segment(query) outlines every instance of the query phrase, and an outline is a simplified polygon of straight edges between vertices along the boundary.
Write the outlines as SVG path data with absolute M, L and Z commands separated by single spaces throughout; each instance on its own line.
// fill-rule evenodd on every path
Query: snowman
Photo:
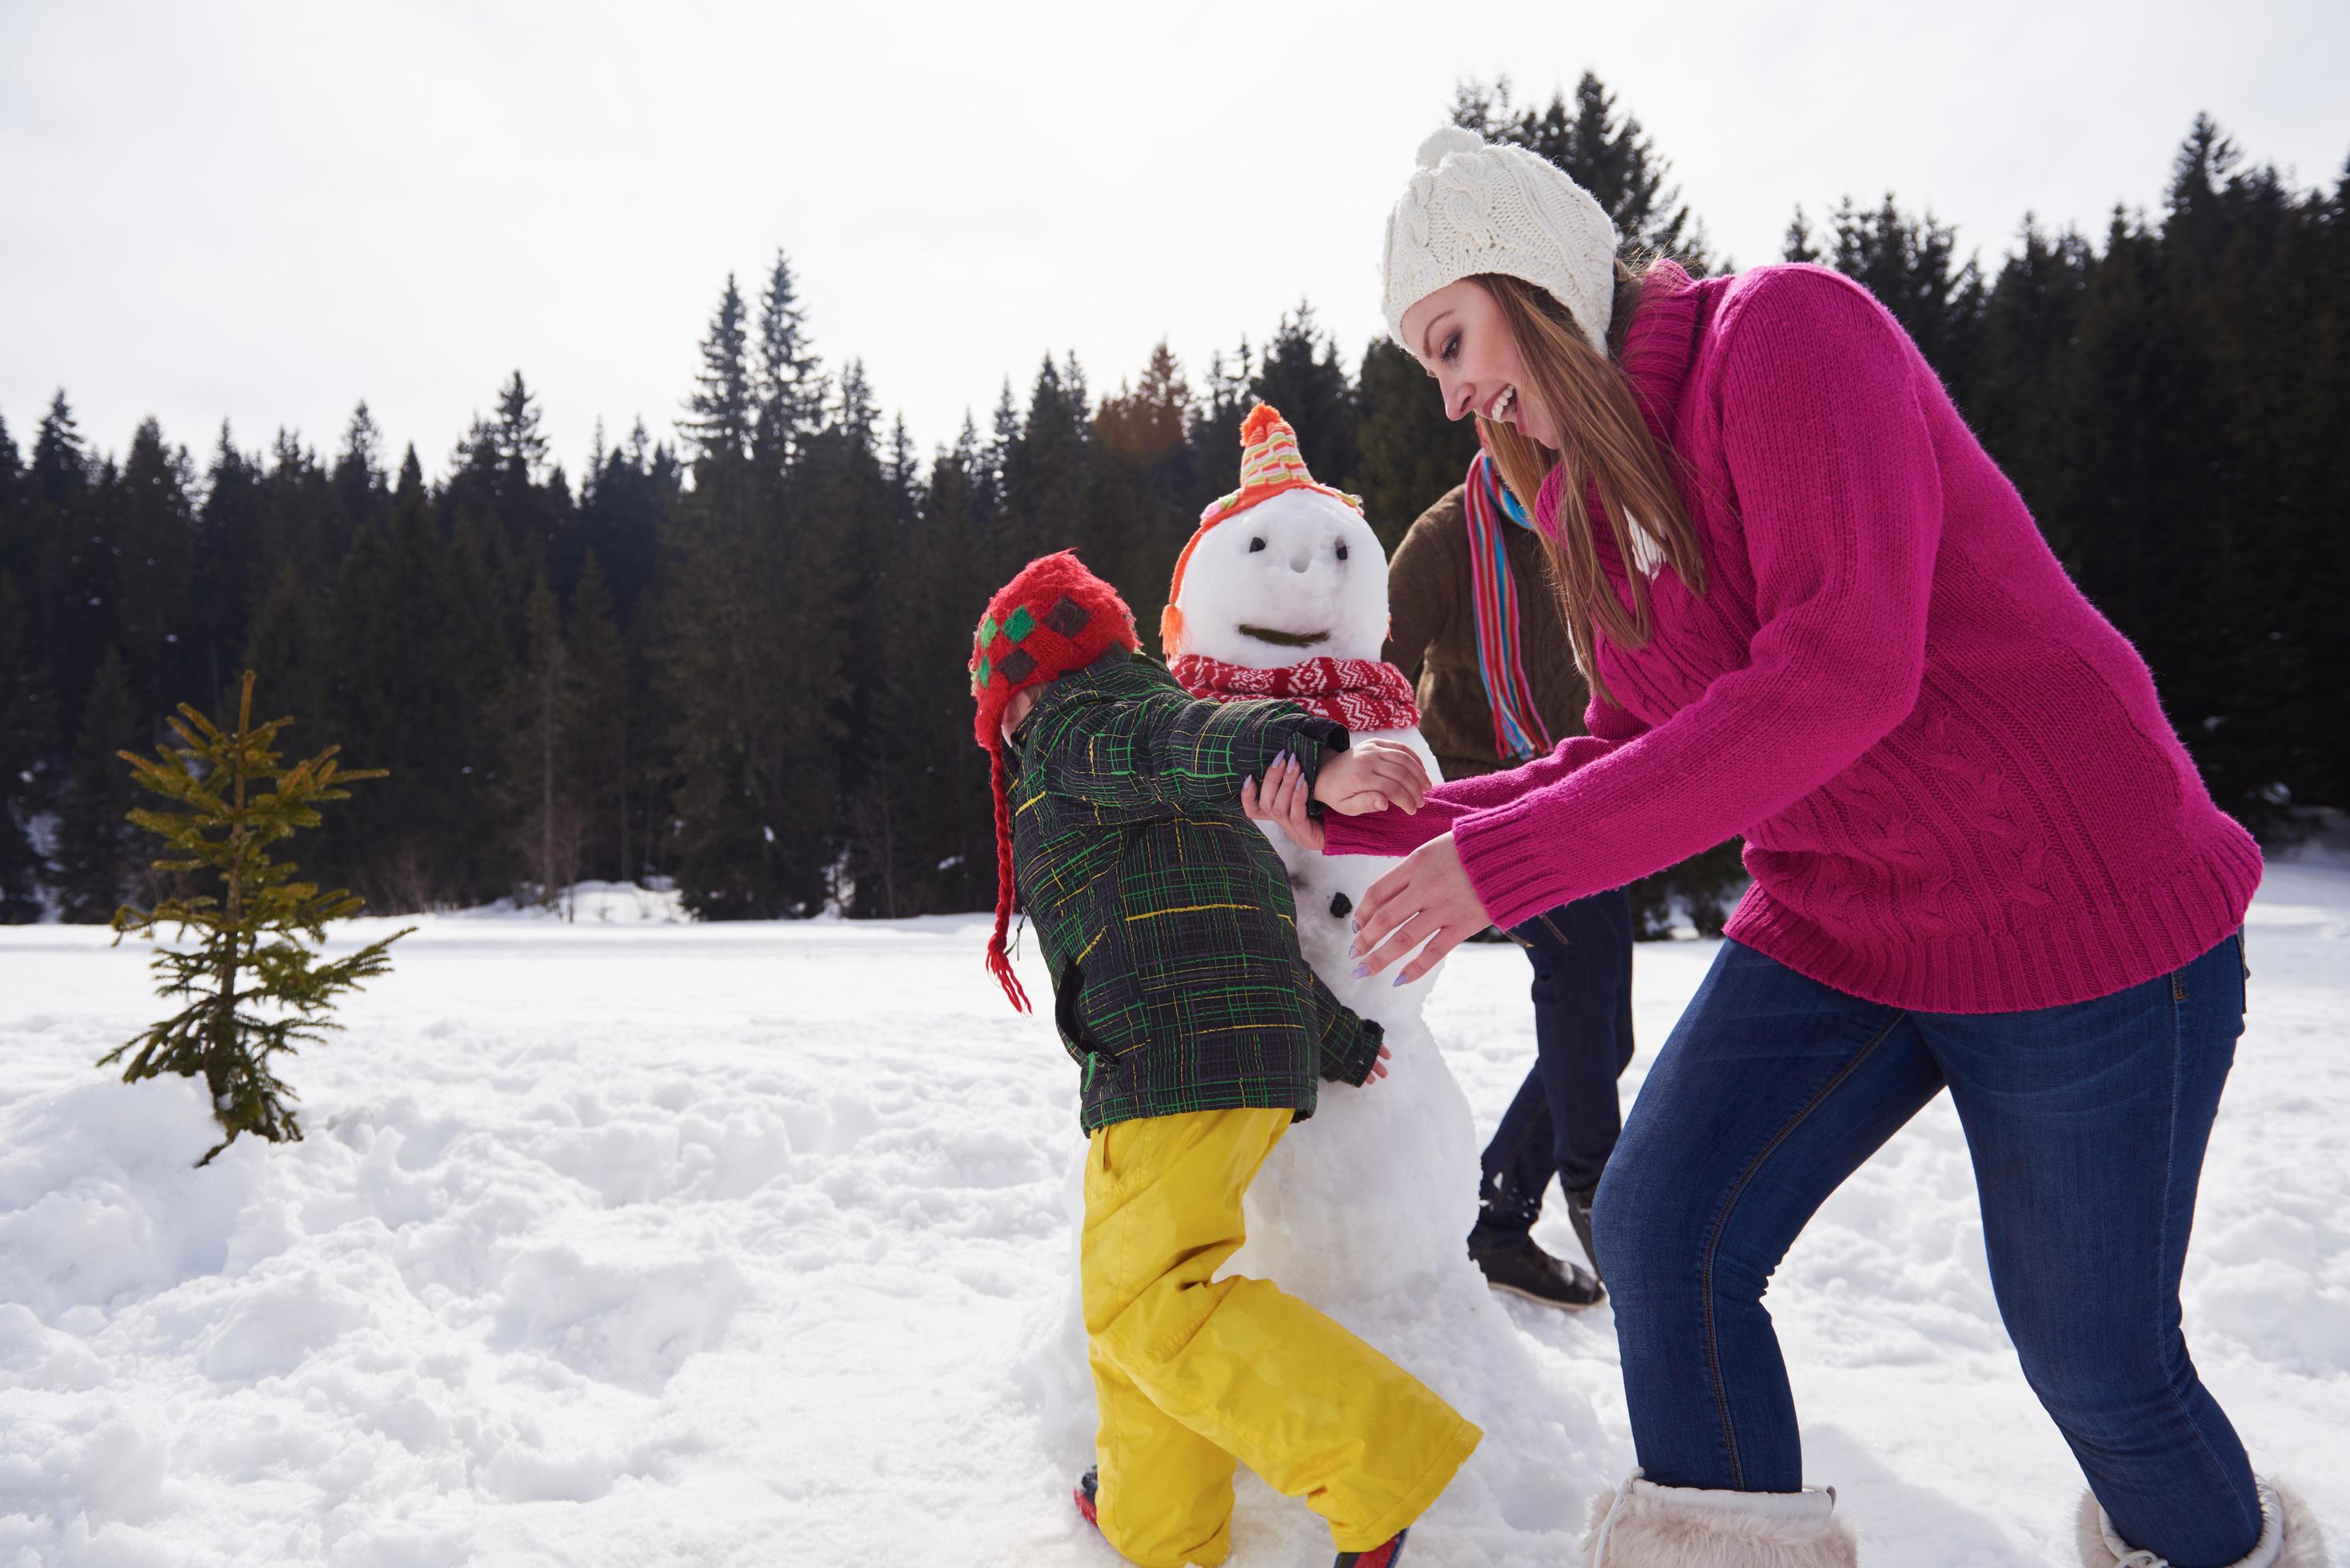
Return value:
M 1570 1325 L 1540 1309 L 1525 1309 L 1552 1352 L 1539 1359 L 1466 1253 L 1481 1168 L 1471 1112 L 1421 1015 L 1439 966 L 1412 984 L 1353 977 L 1349 919 L 1369 886 L 1397 862 L 1378 857 L 1322 857 L 1261 822 L 1291 877 L 1303 954 L 1340 1001 L 1384 1027 L 1389 1073 L 1361 1086 L 1324 1083 L 1314 1116 L 1284 1137 L 1253 1181 L 1244 1204 L 1249 1235 L 1229 1272 L 1271 1279 L 1386 1352 L 1484 1430 L 1485 1438 L 1414 1532 L 1412 1547 L 1490 1568 L 1577 1561 L 1583 1525 L 1575 1501 L 1628 1461 L 1603 1430 L 1586 1394 L 1558 1370 L 1558 1340 L 1612 1360 L 1612 1331 L 1603 1319 Z M 1440 769 L 1419 732 L 1409 683 L 1379 658 L 1388 624 L 1387 560 L 1356 499 L 1313 481 L 1288 424 L 1260 404 L 1243 425 L 1242 488 L 1210 506 L 1179 562 L 1160 631 L 1170 670 L 1198 697 L 1285 697 L 1346 724 L 1352 734 L 1409 745 L 1435 782 Z M 1035 1316 L 1012 1376 L 1058 1469 L 1073 1474 L 1091 1461 L 1096 1417 L 1076 1274 L 1076 1232 L 1083 1215 L 1080 1148 L 1065 1174 L 1063 1201 L 1071 1223 L 1071 1274 L 1059 1301 Z M 1268 1506 L 1262 1486 L 1242 1487 L 1234 1563 L 1327 1563 L 1326 1535 L 1305 1510 Z
M 1450 1276 L 1484 1287 L 1463 1246 L 1475 1215 L 1479 1167 L 1471 1113 L 1421 1019 L 1424 1000 L 1442 965 L 1409 985 L 1394 985 L 1393 972 L 1355 979 L 1350 917 L 1370 886 L 1396 863 L 1381 857 L 1326 857 L 1296 845 L 1277 825 L 1262 823 L 1294 887 L 1302 954 L 1343 1003 L 1383 1026 L 1392 1055 L 1388 1077 L 1358 1088 L 1326 1084 L 1315 1118 L 1280 1144 L 1249 1193 L 1250 1241 L 1232 1268 L 1270 1278 L 1326 1310 L 1426 1289 Z M 1433 784 L 1442 775 L 1419 731 L 1410 683 L 1380 656 L 1388 625 L 1387 560 L 1356 499 L 1313 481 L 1293 429 L 1262 402 L 1243 424 L 1241 488 L 1210 506 L 1178 563 L 1160 630 L 1171 673 L 1195 696 L 1216 700 L 1282 697 L 1345 725 L 1357 738 L 1392 741 L 1414 751 Z
M 1470 1107 L 1421 1014 L 1440 964 L 1416 982 L 1397 986 L 1388 972 L 1357 980 L 1348 950 L 1351 912 L 1396 860 L 1306 851 L 1272 823 L 1261 823 L 1291 877 L 1303 955 L 1342 1002 L 1384 1027 L 1390 1072 L 1360 1086 L 1323 1084 L 1314 1116 L 1284 1137 L 1250 1187 L 1247 1238 L 1230 1272 L 1271 1279 L 1355 1331 L 1429 1384 L 1487 1435 L 1429 1518 L 1430 1544 L 1451 1534 L 1471 1560 L 1494 1563 L 1569 1561 L 1581 1531 L 1566 1502 L 1579 1468 L 1597 1479 L 1615 1462 L 1585 1395 L 1551 1380 L 1465 1251 L 1477 1204 L 1479 1147 Z M 1260 403 L 1243 426 L 1241 488 L 1210 507 L 1179 562 L 1160 631 L 1170 670 L 1196 697 L 1283 697 L 1346 724 L 1356 738 L 1393 741 L 1416 752 L 1433 784 L 1442 775 L 1419 729 L 1410 683 L 1380 657 L 1388 622 L 1387 558 L 1355 498 L 1314 482 L 1287 422 Z M 1309 1560 L 1311 1532 L 1295 1513 L 1274 1514 L 1267 1528 L 1297 1535 L 1263 1561 Z M 1613 1353 L 1607 1325 L 1594 1322 L 1595 1351 Z

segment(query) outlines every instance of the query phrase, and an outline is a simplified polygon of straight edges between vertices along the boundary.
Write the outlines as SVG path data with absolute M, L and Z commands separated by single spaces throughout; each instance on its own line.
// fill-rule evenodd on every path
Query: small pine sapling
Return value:
M 99 1059 L 110 1066 L 130 1053 L 125 1083 L 170 1073 L 203 1077 L 225 1137 L 197 1162 L 201 1168 L 245 1131 L 276 1141 L 301 1138 L 292 1089 L 276 1075 L 274 1059 L 340 1026 L 329 1018 L 338 996 L 390 970 L 388 948 L 412 927 L 331 962 L 316 961 L 327 923 L 359 912 L 360 898 L 294 879 L 297 866 L 271 858 L 271 850 L 296 831 L 317 826 L 321 803 L 349 798 L 345 784 L 385 775 L 380 770 L 346 771 L 335 760 L 338 747 L 287 766 L 275 745 L 290 719 L 252 723 L 254 672 L 244 675 L 235 727 L 226 731 L 189 704 L 169 724 L 183 744 L 160 746 L 154 758 L 123 751 L 139 785 L 171 803 L 170 809 L 132 811 L 130 820 L 164 838 L 167 857 L 153 862 L 159 873 L 194 873 L 204 890 L 160 901 L 151 911 L 123 906 L 113 918 L 117 943 L 131 933 L 151 940 L 164 924 L 201 934 L 193 947 L 159 950 L 151 961 L 161 996 L 190 999 L 183 1010 Z

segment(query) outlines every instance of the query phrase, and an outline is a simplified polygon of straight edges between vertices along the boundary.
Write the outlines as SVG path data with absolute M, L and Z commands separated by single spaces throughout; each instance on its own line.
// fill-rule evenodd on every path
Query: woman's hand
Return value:
M 1348 952 L 1362 961 L 1354 972 L 1358 978 L 1379 972 L 1425 940 L 1417 957 L 1396 975 L 1395 985 L 1419 980 L 1459 944 L 1491 923 L 1460 859 L 1452 836 L 1449 832 L 1424 844 L 1367 889 L 1354 916 L 1356 936 Z
M 1295 756 L 1284 754 L 1269 767 L 1262 789 L 1253 779 L 1244 779 L 1239 796 L 1243 810 L 1251 818 L 1280 826 L 1301 847 L 1319 853 L 1326 841 L 1325 828 L 1306 813 L 1309 798 L 1347 815 L 1364 815 L 1393 806 L 1416 814 L 1430 783 L 1425 767 L 1412 749 L 1390 741 L 1365 740 L 1347 751 L 1326 753 L 1311 791 L 1305 784 L 1302 767 Z
M 1391 1057 L 1391 1049 L 1383 1044 L 1379 1048 L 1377 1058 L 1373 1064 L 1367 1083 L 1375 1082 L 1386 1076 L 1388 1071 L 1387 1064 Z
M 1326 838 L 1324 827 L 1307 815 L 1306 807 L 1310 793 L 1304 780 L 1302 767 L 1295 756 L 1284 754 L 1269 766 L 1262 790 L 1254 779 L 1243 779 L 1239 797 L 1244 813 L 1253 820 L 1271 823 L 1283 829 L 1293 841 L 1308 851 L 1320 852 Z

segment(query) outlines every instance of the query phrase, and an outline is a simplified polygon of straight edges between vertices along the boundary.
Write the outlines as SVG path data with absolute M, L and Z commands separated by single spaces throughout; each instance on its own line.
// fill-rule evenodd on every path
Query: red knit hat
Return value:
M 1014 692 L 1087 667 L 1116 645 L 1134 652 L 1139 646 L 1133 614 L 1113 587 L 1086 568 L 1070 550 L 1035 559 L 993 597 L 977 629 L 970 669 L 976 706 L 974 738 L 991 755 L 999 881 L 995 924 L 985 961 L 1016 1007 L 1026 1012 L 1030 1005 L 1009 961 L 1004 946 L 1014 894 L 1010 820 L 1000 718 Z

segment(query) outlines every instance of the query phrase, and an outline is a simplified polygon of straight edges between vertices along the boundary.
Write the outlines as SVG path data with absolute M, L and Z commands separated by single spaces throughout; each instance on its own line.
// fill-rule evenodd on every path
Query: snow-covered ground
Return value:
M 1070 1265 L 1061 1180 L 1076 1138 L 1069 1074 L 1044 1023 L 1011 1015 L 980 963 L 983 920 L 700 927 L 671 923 L 660 898 L 608 888 L 583 894 L 578 919 L 434 917 L 395 950 L 397 971 L 348 1008 L 348 1033 L 291 1064 L 310 1136 L 298 1146 L 241 1142 L 203 1172 L 188 1168 L 214 1136 L 199 1092 L 182 1080 L 125 1087 L 90 1062 L 156 1013 L 140 950 L 83 928 L 0 929 L 0 1565 L 209 1564 L 1065 1564 L 1107 1568 L 1114 1559 L 1067 1506 L 1073 1456 L 1050 1447 L 1052 1383 L 1035 1371 Z M 1797 1245 L 1771 1295 L 1804 1415 L 1811 1479 L 1837 1485 L 1877 1565 L 2061 1563 L 2078 1480 L 2022 1382 L 1994 1314 L 1959 1127 L 1938 1103 L 1837 1195 Z M 2296 1480 L 2341 1533 L 2350 1521 L 2350 868 L 2277 866 L 2251 913 L 2252 1013 L 2208 1166 L 2185 1299 L 2197 1359 L 2263 1465 Z M 1563 1418 L 1555 1492 L 1493 1520 L 1438 1509 L 1412 1538 L 1416 1567 L 1558 1562 L 1561 1523 L 1631 1464 L 1607 1311 L 1565 1316 L 1512 1301 L 1507 1309 Z M 1533 1054 L 1523 961 L 1513 947 L 1471 946 L 1451 962 L 1429 1015 L 1482 1122 L 1489 1127 Z M 1711 959 L 1711 943 L 1639 949 L 1640 1075 Z M 1281 1501 L 1245 1486 L 1234 1563 L 1326 1563 Z M 1564 1222 L 1547 1219 L 1543 1239 L 1572 1253 Z M 338 946 L 390 929 L 356 921 Z

